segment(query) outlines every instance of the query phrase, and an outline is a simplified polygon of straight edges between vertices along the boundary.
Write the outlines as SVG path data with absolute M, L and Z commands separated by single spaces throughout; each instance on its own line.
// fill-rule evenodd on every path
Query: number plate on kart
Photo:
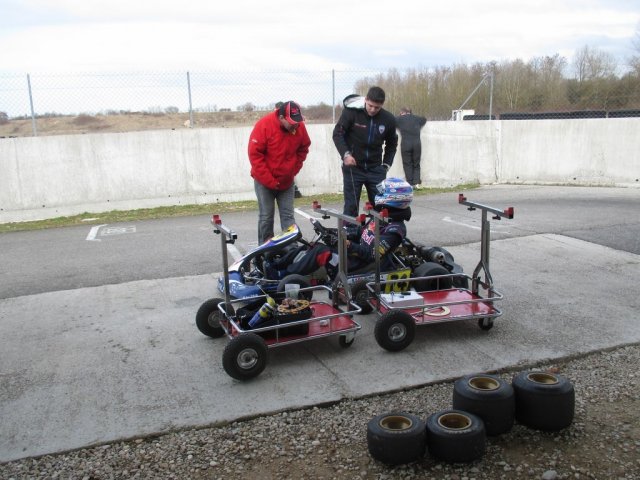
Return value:
M 384 293 L 397 292 L 405 292 L 409 290 L 409 282 L 407 281 L 411 275 L 411 269 L 407 268 L 408 269 L 399 270 L 392 272 L 381 274 L 381 282 L 388 282 L 383 287 Z

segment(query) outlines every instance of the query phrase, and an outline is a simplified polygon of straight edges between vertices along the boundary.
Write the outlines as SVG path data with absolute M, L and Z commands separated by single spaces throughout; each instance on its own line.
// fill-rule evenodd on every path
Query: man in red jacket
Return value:
M 294 178 L 300 170 L 307 156 L 311 142 L 305 126 L 300 107 L 296 102 L 288 101 L 279 105 L 275 111 L 260 119 L 253 128 L 248 145 L 248 153 L 251 164 L 251 171 L 259 208 L 258 231 L 259 245 L 274 236 L 274 225 L 275 203 L 277 201 L 281 227 L 284 230 L 295 223 L 294 214 L 294 199 L 295 193 Z

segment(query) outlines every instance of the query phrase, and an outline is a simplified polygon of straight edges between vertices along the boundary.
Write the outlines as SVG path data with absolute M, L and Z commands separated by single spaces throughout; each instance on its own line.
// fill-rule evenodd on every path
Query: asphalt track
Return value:
M 471 372 L 500 370 L 640 342 L 639 309 L 640 255 L 557 234 L 539 234 L 511 237 L 506 226 L 500 239 L 491 242 L 491 271 L 497 288 L 505 295 L 499 306 L 504 312 L 489 332 L 480 330 L 475 321 L 462 321 L 418 327 L 414 342 L 404 351 L 393 353 L 380 349 L 373 336 L 376 313 L 355 317 L 362 326 L 350 348 L 341 349 L 335 336 L 270 350 L 268 366 L 260 376 L 249 382 L 234 381 L 222 369 L 221 358 L 228 339 L 210 339 L 196 331 L 194 315 L 202 301 L 214 295 L 217 274 L 139 281 L 0 299 L 0 462 L 187 428 L 213 425 L 294 408 L 331 403 L 343 399 L 402 389 L 452 379 Z M 480 243 L 449 247 L 458 262 L 470 273 L 479 260 Z

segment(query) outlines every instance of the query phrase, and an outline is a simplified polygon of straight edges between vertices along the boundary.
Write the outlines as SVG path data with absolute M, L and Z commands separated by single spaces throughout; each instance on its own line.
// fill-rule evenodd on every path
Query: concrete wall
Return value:
M 170 205 L 223 202 L 255 199 L 246 150 L 250 127 L 231 129 L 194 129 L 0 139 L 0 223 L 33 220 L 80 213 Z M 621 118 L 615 119 L 429 122 L 422 131 L 423 149 L 423 183 L 433 187 L 452 186 L 464 183 L 554 183 L 583 185 L 640 186 L 640 118 Z M 313 147 L 296 181 L 305 196 L 343 190 L 340 162 L 331 138 L 333 125 L 308 125 Z M 389 175 L 403 176 L 399 152 Z

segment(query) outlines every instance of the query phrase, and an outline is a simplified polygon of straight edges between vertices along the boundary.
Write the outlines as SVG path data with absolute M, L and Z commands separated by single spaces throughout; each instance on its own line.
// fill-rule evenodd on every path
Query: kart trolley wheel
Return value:
M 224 300 L 219 298 L 213 298 L 206 301 L 201 305 L 196 314 L 196 326 L 203 334 L 213 338 L 219 338 L 225 335 L 225 331 L 219 322 L 224 317 L 217 306 Z
M 263 338 L 256 334 L 252 333 L 243 333 L 233 338 L 224 349 L 222 361 L 225 372 L 234 379 L 241 380 L 247 380 L 257 376 L 266 368 L 268 351 L 266 344 Z
M 339 343 L 340 347 L 345 348 L 352 346 L 355 340 L 355 333 L 352 332 L 352 333 L 339 336 Z
M 374 333 L 376 340 L 381 347 L 389 351 L 399 351 L 404 349 L 412 342 L 415 336 L 415 323 L 413 317 L 405 311 L 392 309 L 384 313 L 378 320 L 375 326 Z
M 494 323 L 493 318 L 480 318 L 478 321 L 478 325 L 481 330 L 486 331 L 490 330 L 493 327 Z

